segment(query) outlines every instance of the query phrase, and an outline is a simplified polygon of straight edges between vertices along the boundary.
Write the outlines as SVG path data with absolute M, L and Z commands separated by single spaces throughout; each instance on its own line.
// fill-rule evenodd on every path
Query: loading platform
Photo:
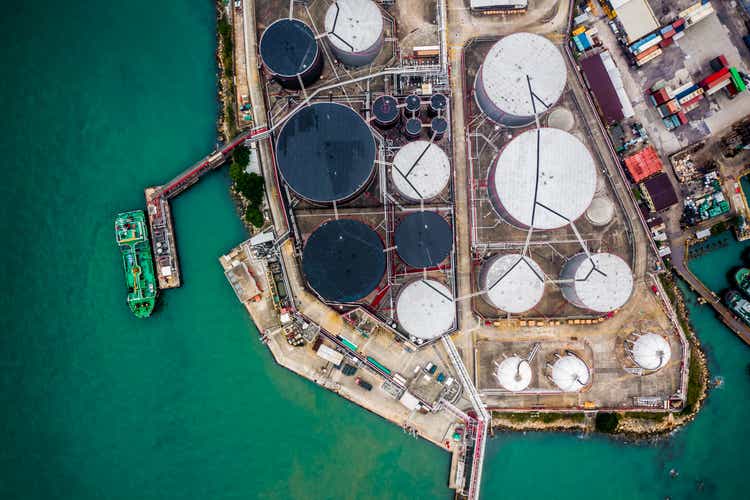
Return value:
M 178 259 L 174 229 L 169 200 L 186 190 L 200 180 L 202 176 L 214 170 L 224 164 L 233 150 L 242 143 L 259 141 L 270 136 L 270 130 L 266 127 L 257 127 L 243 132 L 231 140 L 228 144 L 205 157 L 163 185 L 149 187 L 144 190 L 153 252 L 156 260 L 157 276 L 160 289 L 176 288 L 181 286 L 181 276 Z

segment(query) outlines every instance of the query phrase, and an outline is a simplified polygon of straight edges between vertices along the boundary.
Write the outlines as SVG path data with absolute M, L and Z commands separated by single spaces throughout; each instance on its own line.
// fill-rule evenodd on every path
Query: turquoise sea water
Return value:
M 113 243 L 112 216 L 116 211 L 143 207 L 142 187 L 165 181 L 211 149 L 215 139 L 214 12 L 209 2 L 53 2 L 17 3 L 0 18 L 3 118 L 0 124 L 2 235 L 0 343 L 0 430 L 0 499 L 354 498 L 451 498 L 446 484 L 449 456 L 431 445 L 406 437 L 399 429 L 274 365 L 220 271 L 217 257 L 246 237 L 227 195 L 226 171 L 213 174 L 176 200 L 173 206 L 185 287 L 163 294 L 155 316 L 138 322 L 127 310 L 118 251 Z M 746 495 L 742 468 L 750 441 L 744 427 L 750 379 L 746 371 L 750 350 L 719 325 L 708 308 L 694 307 L 693 318 L 709 352 L 712 369 L 725 380 L 696 422 L 670 440 L 648 445 L 625 445 L 605 438 L 547 434 L 499 436 L 491 441 L 484 477 L 484 498 L 690 498 L 727 498 Z M 672 466 L 681 472 L 677 479 L 668 477 Z

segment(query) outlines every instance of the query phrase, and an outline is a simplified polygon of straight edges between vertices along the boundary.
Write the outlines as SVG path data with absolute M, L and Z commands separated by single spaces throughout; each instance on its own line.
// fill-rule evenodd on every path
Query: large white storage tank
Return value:
M 534 122 L 534 109 L 540 115 L 553 106 L 559 99 L 566 84 L 566 66 L 560 51 L 547 39 L 538 35 L 527 33 L 517 33 L 505 37 L 493 45 L 480 68 L 475 79 L 475 94 L 478 106 L 489 118 L 498 123 L 510 127 L 522 127 Z
M 657 334 L 648 332 L 649 333 L 638 334 L 634 341 L 626 340 L 626 349 L 630 343 L 628 351 L 633 361 L 640 367 L 645 370 L 653 371 L 658 370 L 667 364 L 671 357 L 671 349 L 667 340 L 663 337 Z
M 578 307 L 601 313 L 613 311 L 623 306 L 630 298 L 633 288 L 633 277 L 631 269 L 625 261 L 616 255 L 607 253 L 596 253 L 589 256 L 584 253 L 580 253 L 568 260 L 563 267 L 561 273 L 561 289 L 564 296 L 569 302 Z
M 562 227 L 577 219 L 586 211 L 594 195 L 597 176 L 594 161 L 585 145 L 573 135 L 558 129 L 542 128 L 525 132 L 512 139 L 498 154 L 490 173 L 489 186 L 491 202 L 499 214 L 507 223 L 520 228 L 551 229 Z
M 337 0 L 331 4 L 327 10 L 324 23 L 329 45 L 336 58 L 345 65 L 354 67 L 368 65 L 376 59 L 383 46 L 384 21 L 379 7 L 371 0 Z
M 565 355 L 558 358 L 551 367 L 551 378 L 554 384 L 563 392 L 578 392 L 588 385 L 590 381 L 590 372 L 589 368 L 583 360 L 576 355 L 571 353 L 566 353 Z
M 490 305 L 508 313 L 515 314 L 526 312 L 536 306 L 543 296 L 545 285 L 544 274 L 538 264 L 528 257 L 517 254 L 505 254 L 493 257 L 484 265 L 480 274 L 480 288 L 486 292 L 484 296 Z
M 398 322 L 402 329 L 416 342 L 420 343 L 438 338 L 453 328 L 456 318 L 456 309 L 452 294 L 448 287 L 438 281 L 430 279 L 422 279 L 411 282 L 402 289 L 397 297 L 396 312 Z
M 495 377 L 499 384 L 507 391 L 516 392 L 522 391 L 530 385 L 532 378 L 532 371 L 529 361 L 518 356 L 511 356 L 496 364 Z
M 429 200 L 438 196 L 448 185 L 450 178 L 450 160 L 446 153 L 437 145 L 429 141 L 419 140 L 404 145 L 395 155 L 391 172 L 393 183 L 400 194 L 411 201 Z

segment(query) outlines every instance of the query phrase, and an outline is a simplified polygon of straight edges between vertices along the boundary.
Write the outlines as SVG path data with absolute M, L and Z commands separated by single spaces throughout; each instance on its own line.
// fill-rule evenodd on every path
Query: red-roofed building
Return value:
M 624 162 L 627 169 L 632 179 L 636 184 L 658 173 L 663 171 L 663 166 L 662 162 L 653 146 L 649 146 L 630 156 L 625 157 Z

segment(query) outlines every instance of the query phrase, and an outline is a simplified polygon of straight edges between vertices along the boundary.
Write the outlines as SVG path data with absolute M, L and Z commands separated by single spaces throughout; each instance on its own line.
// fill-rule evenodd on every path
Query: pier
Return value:
M 267 127 L 257 127 L 243 132 L 231 140 L 228 144 L 205 157 L 163 185 L 148 187 L 144 191 L 152 243 L 152 248 L 157 264 L 157 276 L 160 290 L 181 287 L 181 276 L 174 232 L 174 228 L 169 201 L 196 183 L 206 174 L 223 165 L 236 147 L 243 143 L 259 141 L 270 136 L 270 132 Z
M 687 241 L 679 241 L 672 245 L 672 264 L 674 269 L 681 278 L 685 280 L 692 290 L 700 295 L 707 303 L 711 305 L 723 323 L 746 343 L 750 346 L 750 327 L 740 320 L 728 309 L 717 295 L 706 287 L 688 268 Z

